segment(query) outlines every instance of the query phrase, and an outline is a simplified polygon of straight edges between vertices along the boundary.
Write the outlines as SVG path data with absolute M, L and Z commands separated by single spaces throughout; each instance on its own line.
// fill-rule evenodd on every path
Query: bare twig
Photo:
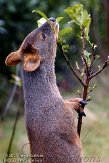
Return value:
M 78 62 L 76 62 L 76 68 L 80 75 L 81 73 L 82 75 L 82 73 L 78 65 Z
M 90 82 L 89 78 L 84 79 L 86 80 L 85 83 L 84 87 L 83 88 L 83 93 L 82 97 L 84 101 L 86 101 L 88 93 L 89 82 Z M 79 136 L 80 136 L 82 124 L 82 117 L 84 117 L 80 114 L 78 115 L 78 119 L 77 132 Z M 85 106 L 86 105 L 82 106 L 82 110 L 79 111 L 83 111 Z
M 63 50 L 61 45 L 59 43 L 58 45 L 60 48 L 61 52 L 65 59 L 67 63 L 71 70 L 74 74 L 80 83 L 84 86 L 84 84 L 80 77 L 79 77 L 74 69 L 71 64 L 68 58 Z
M 63 46 L 59 44 L 59 45 L 61 52 L 63 55 L 67 63 L 71 70 L 82 85 L 83 87 L 83 89 L 81 97 L 84 101 L 89 101 L 88 97 L 87 97 L 90 92 L 94 90 L 89 90 L 90 82 L 90 80 L 96 76 L 104 70 L 109 64 L 109 59 L 106 61 L 105 62 L 101 69 L 98 70 L 100 71 L 96 71 L 92 72 L 92 66 L 95 59 L 96 59 L 95 54 L 95 45 L 93 44 L 92 48 L 92 52 L 90 56 L 89 55 L 90 63 L 89 65 L 88 62 L 85 56 L 85 43 L 86 39 L 85 34 L 85 30 L 83 26 L 81 33 L 82 31 L 82 53 L 81 57 L 83 66 L 83 71 L 84 69 L 83 79 L 81 79 L 77 73 L 73 67 L 72 66 L 62 47 Z M 80 111 L 78 116 L 78 120 L 77 131 L 78 135 L 80 136 L 82 124 L 82 118 L 84 114 L 80 114 L 84 112 L 84 110 L 85 104 L 81 106 Z M 77 67 L 78 69 L 78 66 Z
M 101 69 L 96 72 L 90 76 L 90 80 L 99 74 L 108 66 L 109 66 L 109 61 L 105 61 L 105 62 Z
M 86 29 L 82 28 L 82 54 L 81 58 L 83 63 L 84 71 L 84 79 L 83 92 L 82 97 L 84 101 L 86 101 L 88 93 L 88 91 L 90 80 L 89 75 L 90 77 L 90 72 L 89 71 L 87 62 L 85 56 L 84 58 L 85 44 L 85 31 L 84 30 Z M 83 117 L 80 113 L 78 116 L 78 120 L 77 131 L 79 136 L 80 136 L 82 124 L 82 117 Z M 80 111 L 83 111 L 85 106 L 86 105 L 83 105 Z

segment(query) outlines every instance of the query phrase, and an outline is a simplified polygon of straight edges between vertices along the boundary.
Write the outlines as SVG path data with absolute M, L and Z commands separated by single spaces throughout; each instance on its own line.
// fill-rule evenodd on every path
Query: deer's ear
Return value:
M 41 59 L 40 55 L 39 55 L 37 50 L 30 45 L 28 45 L 24 50 L 23 48 L 15 52 L 13 52 L 7 56 L 6 60 L 5 61 L 6 65 L 10 66 L 14 66 L 20 62 L 21 62 L 21 59 L 23 63 L 23 67 L 25 71 L 30 71 L 28 72 L 35 71 L 40 65 Z
M 28 54 L 24 56 L 23 61 L 23 66 L 25 71 L 27 71 L 31 72 L 36 70 L 40 65 L 41 59 L 40 55 L 36 54 Z
M 19 50 L 18 51 L 10 53 L 6 58 L 5 63 L 7 66 L 14 66 L 18 64 L 21 60 L 21 56 Z

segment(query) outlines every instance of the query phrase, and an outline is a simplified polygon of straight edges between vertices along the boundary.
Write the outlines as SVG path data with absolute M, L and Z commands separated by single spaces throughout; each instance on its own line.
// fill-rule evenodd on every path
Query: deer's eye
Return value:
M 44 41 L 46 39 L 46 35 L 44 34 L 42 34 L 42 37 Z

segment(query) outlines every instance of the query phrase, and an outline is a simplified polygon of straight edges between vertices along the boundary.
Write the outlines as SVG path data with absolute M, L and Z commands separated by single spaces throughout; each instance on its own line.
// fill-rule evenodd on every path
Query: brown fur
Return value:
M 18 51 L 10 54 L 6 59 L 6 64 L 10 66 L 17 65 L 21 60 L 23 64 L 23 84 L 25 104 L 25 122 L 29 140 L 30 144 L 31 154 L 37 156 L 43 155 L 43 163 L 82 163 L 82 154 L 81 145 L 79 137 L 77 133 L 77 127 L 75 123 L 74 116 L 74 111 L 80 109 L 79 101 L 82 100 L 78 98 L 64 101 L 60 93 L 56 84 L 56 78 L 54 68 L 55 59 L 56 55 L 57 35 L 58 30 L 55 19 L 51 18 L 50 21 L 55 30 L 55 32 L 51 28 L 51 27 L 47 22 L 39 28 L 30 33 L 25 39 L 22 44 Z M 40 158 L 32 158 L 32 163 L 40 162 Z

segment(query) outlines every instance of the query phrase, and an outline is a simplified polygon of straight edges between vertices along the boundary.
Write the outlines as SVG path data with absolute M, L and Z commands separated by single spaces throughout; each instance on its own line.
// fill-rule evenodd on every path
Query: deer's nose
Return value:
M 56 19 L 52 17 L 48 19 L 52 22 L 56 22 Z
M 50 23 L 53 28 L 55 29 L 56 27 L 56 23 L 57 25 L 56 20 L 56 19 L 52 17 L 50 18 L 49 19 Z

